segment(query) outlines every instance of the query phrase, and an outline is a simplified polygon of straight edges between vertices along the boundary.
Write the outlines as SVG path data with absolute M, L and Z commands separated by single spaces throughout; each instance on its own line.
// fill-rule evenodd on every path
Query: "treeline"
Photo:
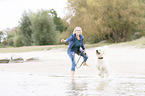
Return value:
M 85 41 L 92 43 L 98 42 L 102 40 L 108 40 L 112 42 L 118 42 L 131 40 L 135 38 L 134 35 L 137 31 L 141 35 L 145 35 L 145 1 L 143 0 L 68 0 L 69 4 L 70 11 L 72 11 L 72 16 L 70 21 L 70 25 L 71 25 L 73 29 L 76 26 L 81 26 L 83 30 L 83 34 L 87 40 Z
M 49 10 L 39 10 L 36 12 L 32 12 L 31 10 L 27 12 L 25 10 L 22 15 L 21 19 L 19 22 L 19 26 L 13 29 L 6 32 L 7 33 L 7 37 L 3 40 L 2 44 L 4 45 L 15 46 L 22 46 L 41 45 L 45 45 L 60 44 L 60 39 L 63 38 L 68 38 L 70 34 L 72 34 L 73 29 L 77 26 L 81 26 L 83 30 L 83 34 L 85 38 L 85 42 L 90 43 L 96 43 L 103 40 L 106 40 L 110 42 L 119 42 L 126 41 L 138 38 L 145 35 L 145 2 L 144 0 L 68 0 L 68 7 L 67 7 L 70 14 L 65 16 L 67 17 L 61 18 L 57 16 L 57 12 L 53 9 Z M 0 35 L 1 37 L 1 33 L 0 31 Z
M 20 21 L 19 22 L 19 26 L 15 28 L 9 32 L 8 31 L 7 39 L 8 45 L 13 46 L 20 47 L 18 46 L 23 46 L 40 45 L 50 45 L 57 44 L 57 35 L 61 33 L 67 29 L 67 26 L 64 26 L 62 21 L 60 17 L 58 17 L 56 11 L 53 9 L 49 10 L 39 10 L 36 12 L 29 11 L 29 12 L 24 11 L 24 12 Z

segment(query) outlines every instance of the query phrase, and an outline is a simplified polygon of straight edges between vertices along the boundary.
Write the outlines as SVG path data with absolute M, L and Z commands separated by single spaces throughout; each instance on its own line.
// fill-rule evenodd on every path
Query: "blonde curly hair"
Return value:
M 77 27 L 73 30 L 73 34 L 77 33 L 78 31 L 80 35 L 81 33 L 82 35 L 82 31 L 81 27 Z

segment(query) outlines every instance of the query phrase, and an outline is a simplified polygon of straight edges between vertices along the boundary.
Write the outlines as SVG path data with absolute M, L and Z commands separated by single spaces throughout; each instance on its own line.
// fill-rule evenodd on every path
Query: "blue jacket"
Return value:
M 75 34 L 71 34 L 71 36 L 70 37 L 66 39 L 66 43 L 70 42 L 69 43 L 69 45 L 68 49 L 70 49 L 74 46 L 75 42 L 75 38 L 76 38 Z M 85 48 L 83 42 L 84 38 L 83 35 L 80 35 L 80 40 L 81 46 L 84 51 Z

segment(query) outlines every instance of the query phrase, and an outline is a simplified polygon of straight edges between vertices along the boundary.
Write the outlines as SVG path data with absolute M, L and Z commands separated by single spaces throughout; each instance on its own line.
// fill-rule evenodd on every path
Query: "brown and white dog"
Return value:
M 102 46 L 104 47 L 98 47 L 96 48 L 97 62 L 98 75 L 103 78 L 106 77 L 110 76 L 109 75 L 109 70 L 107 56 L 107 51 L 108 47 L 106 46 Z

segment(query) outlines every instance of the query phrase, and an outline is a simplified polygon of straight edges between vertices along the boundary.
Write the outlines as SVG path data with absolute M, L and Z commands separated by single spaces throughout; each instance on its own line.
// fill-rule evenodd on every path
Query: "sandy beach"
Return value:
M 87 67 L 83 66 L 79 69 L 76 69 L 75 77 L 75 81 L 71 81 L 71 72 L 70 74 L 71 63 L 66 51 L 66 49 L 61 48 L 53 49 L 46 51 L 23 52 L 19 53 L 1 53 L 0 58 L 4 58 L 5 57 L 9 58 L 13 55 L 21 56 L 24 60 L 29 57 L 36 57 L 40 59 L 38 61 L 34 61 L 21 63 L 1 63 L 0 66 L 0 90 L 1 96 L 99 96 L 99 94 L 105 94 L 101 96 L 141 96 L 145 95 L 145 88 L 140 87 L 145 84 L 145 59 L 144 61 L 145 53 L 145 49 L 131 47 L 111 46 L 108 47 L 107 55 L 108 53 L 108 62 L 110 69 L 111 75 L 113 76 L 112 81 L 108 85 L 108 80 L 107 83 L 98 79 L 96 67 L 97 63 L 95 51 L 96 48 L 89 48 L 86 50 L 89 57 L 87 64 L 91 67 Z M 110 88 L 118 88 L 122 86 L 123 82 L 131 82 L 133 83 L 132 87 L 126 83 L 124 83 L 126 87 L 124 87 L 122 92 L 120 89 L 116 89 L 116 91 L 114 91 Z M 117 81 L 119 82 L 120 86 L 114 85 L 114 83 L 118 85 Z M 125 91 L 126 89 L 124 88 L 133 88 L 131 89 L 127 89 L 130 91 Z M 104 91 L 98 91 L 102 89 Z M 113 91 L 110 94 L 110 90 Z M 67 88 L 70 87 L 71 85 L 71 89 Z M 113 81 L 113 86 L 112 87 L 112 83 Z M 95 89 L 95 88 L 99 88 L 100 89 Z M 96 87 L 94 87 L 95 85 L 96 83 Z M 90 83 L 93 82 L 95 83 Z M 76 89 L 74 88 L 77 87 Z
M 39 61 L 26 62 L 22 63 L 1 63 L 0 66 L 0 70 L 6 72 L 16 72 L 37 73 L 56 74 L 65 74 L 70 75 L 70 70 L 71 64 L 70 59 L 67 54 L 67 49 L 59 48 L 55 49 L 53 49 L 46 51 L 38 51 L 30 52 L 12 53 L 2 53 L 0 56 L 0 58 L 9 58 L 14 55 L 20 56 L 20 57 L 24 58 L 24 60 L 31 57 L 35 57 L 39 59 Z M 145 49 L 136 48 L 132 47 L 121 47 L 109 46 L 108 51 L 107 49 L 108 61 L 109 66 L 113 72 L 117 75 L 145 75 L 145 59 L 144 61 L 145 53 Z M 95 51 L 96 48 L 89 48 L 85 50 L 87 50 L 87 53 L 89 57 L 87 64 L 91 67 L 81 67 L 78 71 L 76 68 L 76 74 L 80 74 L 83 75 L 88 74 L 86 75 L 95 74 L 96 67 L 97 63 Z M 78 59 L 76 56 L 76 60 Z

